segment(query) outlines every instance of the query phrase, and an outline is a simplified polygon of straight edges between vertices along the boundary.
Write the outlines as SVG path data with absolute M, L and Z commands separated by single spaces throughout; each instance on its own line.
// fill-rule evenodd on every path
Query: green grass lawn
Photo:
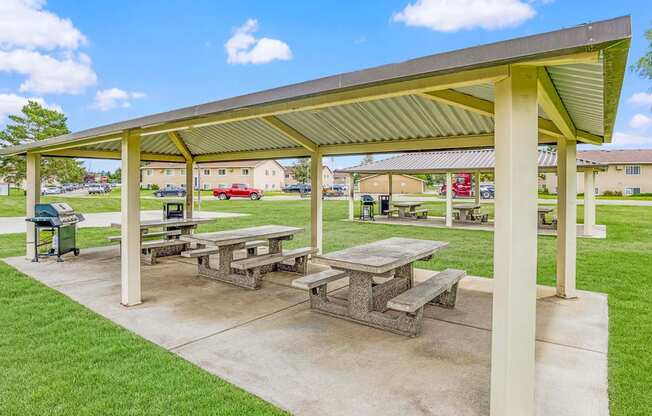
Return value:
M 0 323 L 3 335 L 0 339 L 0 413 L 35 414 L 121 413 L 128 403 L 131 414 L 169 413 L 262 414 L 278 412 L 269 406 L 155 346 L 127 332 L 62 296 L 6 266 L 0 266 Z M 607 240 L 577 239 L 578 288 L 607 293 L 609 297 L 609 391 L 612 416 L 652 414 L 652 268 L 652 207 L 597 206 L 597 222 L 608 226 Z M 401 236 L 448 241 L 451 245 L 427 262 L 419 262 L 418 267 L 436 269 L 451 267 L 465 269 L 471 275 L 492 276 L 493 234 L 489 232 L 345 222 L 347 201 L 324 201 L 324 250 L 329 251 L 393 236 Z M 220 220 L 200 227 L 200 231 L 218 230 L 273 223 L 309 227 L 309 200 L 263 201 L 236 200 L 204 202 L 203 210 L 247 213 L 251 216 Z M 538 282 L 542 284 L 554 285 L 556 238 L 539 236 Z M 0 235 L 0 257 L 22 255 L 24 248 L 24 234 Z M 92 228 L 79 231 L 82 248 L 107 244 L 106 236 L 118 230 Z M 103 209 L 99 209 L 90 198 L 69 199 L 72 206 L 84 213 L 119 209 L 119 202 L 101 201 Z M 0 199 L 0 216 L 19 209 L 20 200 L 8 204 Z M 309 244 L 309 231 L 289 243 L 290 248 Z M 443 214 L 443 202 L 427 202 L 432 215 Z M 160 201 L 144 200 L 142 209 L 160 209 Z M 582 210 L 578 207 L 578 221 L 582 219 Z M 487 205 L 485 209 L 493 213 L 493 205 Z

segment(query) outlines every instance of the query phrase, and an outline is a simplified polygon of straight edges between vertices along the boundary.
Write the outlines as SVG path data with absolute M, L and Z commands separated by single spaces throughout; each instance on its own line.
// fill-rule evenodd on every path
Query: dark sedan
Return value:
M 166 188 L 157 190 L 154 192 L 154 196 L 159 197 L 170 197 L 168 196 L 185 197 L 186 195 L 186 190 L 183 188 L 172 187 L 168 187 Z

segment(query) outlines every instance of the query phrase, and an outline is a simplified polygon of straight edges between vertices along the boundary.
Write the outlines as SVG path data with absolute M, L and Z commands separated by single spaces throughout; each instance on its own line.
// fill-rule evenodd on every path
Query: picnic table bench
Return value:
M 454 214 L 454 219 L 461 222 L 474 223 L 484 223 L 488 221 L 488 213 L 482 212 L 480 210 L 482 205 L 473 203 L 466 204 L 458 204 L 453 206 Z
M 434 275 L 424 283 L 414 286 L 414 262 L 431 258 L 434 253 L 448 244 L 444 242 L 430 241 L 396 237 L 313 257 L 313 262 L 330 266 L 332 269 L 301 277 L 293 282 L 294 287 L 309 291 L 311 307 L 314 311 L 364 324 L 403 335 L 415 336 L 420 333 L 422 323 L 424 306 L 428 303 L 452 307 L 455 302 L 457 283 L 466 274 L 461 271 L 448 270 Z M 347 301 L 327 297 L 327 284 L 346 277 L 350 278 Z M 383 283 L 375 283 L 378 278 L 384 279 Z
M 290 240 L 298 233 L 303 232 L 303 228 L 273 225 L 255 227 L 201 234 L 181 235 L 180 240 L 196 244 L 197 249 L 189 251 L 185 256 L 198 258 L 198 275 L 250 289 L 258 289 L 265 273 L 276 270 L 286 270 L 305 273 L 308 256 L 317 251 L 309 247 L 291 250 L 283 250 L 283 241 Z M 234 251 L 251 248 L 250 241 L 267 240 L 268 254 L 262 255 L 255 253 L 249 253 L 247 258 L 234 261 Z M 218 268 L 212 267 L 209 255 L 218 253 Z
M 172 256 L 177 255 L 189 248 L 189 243 L 179 240 L 180 236 L 189 234 L 200 224 L 212 222 L 212 219 L 204 218 L 172 218 L 174 219 L 146 220 L 140 222 L 141 258 L 145 264 L 155 264 L 158 257 Z M 108 240 L 122 242 L 122 236 L 109 236 Z M 121 228 L 121 223 L 110 223 L 111 228 Z M 164 237 L 159 240 L 147 240 L 153 237 Z M 157 231 L 152 231 L 152 229 L 162 229 Z

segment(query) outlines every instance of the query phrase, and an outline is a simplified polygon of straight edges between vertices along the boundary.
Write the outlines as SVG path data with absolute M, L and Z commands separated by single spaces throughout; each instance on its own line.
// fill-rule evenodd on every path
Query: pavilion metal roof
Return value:
M 481 140 L 489 146 L 493 145 L 493 119 L 491 111 L 475 111 L 432 98 L 429 92 L 446 91 L 475 99 L 493 108 L 493 82 L 509 74 L 509 65 L 525 63 L 538 66 L 549 79 L 578 131 L 578 140 L 590 136 L 596 142 L 610 141 L 624 74 L 631 33 L 630 17 L 626 16 L 546 33 L 414 59 L 405 62 L 346 73 L 106 125 L 42 141 L 0 149 L 0 155 L 24 154 L 31 151 L 49 155 L 108 158 L 119 158 L 120 139 L 125 132 L 132 131 L 141 135 L 142 160 L 183 161 L 183 152 L 170 136 L 172 131 L 198 162 L 228 160 L 309 156 L 311 146 L 318 146 L 323 154 L 347 154 L 360 153 L 355 146 L 402 141 L 428 140 L 422 149 L 478 147 Z M 553 144 L 561 134 L 544 110 L 540 109 L 540 141 Z M 587 56 L 585 61 L 565 58 L 581 56 Z M 77 153 L 61 153 L 63 149 L 74 149 Z
M 480 171 L 493 171 L 495 166 L 495 149 L 473 149 L 471 150 L 460 150 L 408 153 L 399 155 L 367 164 L 338 170 L 338 172 L 372 174 L 395 173 L 410 173 L 414 174 L 429 173 L 463 172 Z M 557 152 L 545 149 L 538 149 L 538 165 L 540 171 L 555 170 L 557 166 Z M 590 168 L 601 170 L 605 168 L 605 165 L 594 161 L 578 158 L 577 165 L 579 170 Z

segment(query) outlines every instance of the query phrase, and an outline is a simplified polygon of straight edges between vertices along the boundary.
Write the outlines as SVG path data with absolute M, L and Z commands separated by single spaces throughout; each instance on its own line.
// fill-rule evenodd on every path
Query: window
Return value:
M 203 169 L 203 175 L 206 176 L 210 176 L 211 172 L 210 169 Z
M 171 169 L 165 169 L 165 175 L 168 176 L 172 176 L 173 174 L 173 170 Z
M 153 173 L 152 169 L 147 169 L 146 172 L 146 176 L 152 176 L 153 174 Z
M 599 195 L 599 188 L 596 187 L 594 190 L 594 195 Z
M 637 188 L 629 187 L 624 189 L 624 195 L 629 196 L 633 195 L 640 194 L 640 188 Z
M 218 176 L 226 176 L 226 169 L 218 169 Z
M 206 190 L 211 189 L 211 187 L 210 183 L 204 183 L 203 185 L 203 189 Z
M 186 174 L 186 169 L 180 169 L 180 174 L 181 176 L 185 176 Z
M 221 184 L 218 184 L 218 188 L 227 188 L 227 184 L 223 183 L 219 183 Z
M 269 176 L 270 172 L 269 169 L 266 169 L 265 172 L 265 176 Z
M 640 175 L 640 166 L 638 165 L 627 165 L 629 166 L 625 166 L 625 174 L 628 175 Z
M 249 176 L 250 172 L 251 171 L 247 168 L 243 168 L 241 171 L 241 175 L 244 176 Z
M 272 176 L 276 176 L 276 170 L 272 170 Z
M 288 179 L 290 178 L 290 174 L 289 173 L 285 173 L 285 178 Z
M 275 184 L 272 184 L 272 189 L 275 189 L 276 188 Z
M 266 190 L 269 189 L 269 184 L 265 184 L 265 188 Z

